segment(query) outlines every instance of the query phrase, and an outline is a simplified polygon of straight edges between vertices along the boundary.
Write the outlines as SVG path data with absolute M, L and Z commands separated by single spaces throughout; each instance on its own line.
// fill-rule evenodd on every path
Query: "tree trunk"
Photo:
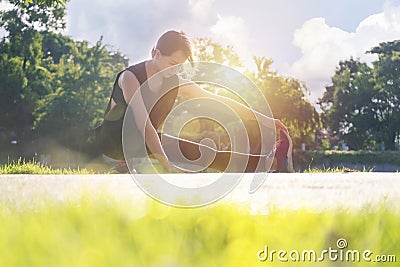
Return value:
M 385 142 L 385 149 L 388 150 L 392 151 L 396 149 L 395 145 L 396 133 L 397 132 L 391 131 L 390 132 L 389 131 L 385 137 L 384 144 Z

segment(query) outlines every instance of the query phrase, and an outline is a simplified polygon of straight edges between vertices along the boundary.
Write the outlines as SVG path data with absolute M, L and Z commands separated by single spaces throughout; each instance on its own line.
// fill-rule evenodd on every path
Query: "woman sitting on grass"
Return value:
M 107 156 L 119 161 L 112 170 L 113 173 L 129 173 L 126 160 L 132 161 L 133 165 L 138 163 L 140 158 L 145 158 L 151 154 L 153 158 L 160 162 L 167 172 L 174 172 L 179 171 L 169 158 L 165 152 L 168 143 L 176 143 L 175 137 L 167 136 L 165 140 L 166 145 L 162 144 L 160 131 L 166 118 L 171 111 L 177 97 L 182 96 L 188 99 L 204 98 L 213 99 L 228 106 L 238 114 L 244 121 L 256 121 L 266 127 L 287 133 L 287 129 L 280 120 L 271 118 L 254 111 L 243 105 L 231 99 L 214 94 L 203 89 L 196 84 L 183 79 L 178 74 L 178 68 L 173 68 L 188 61 L 192 62 L 192 51 L 191 44 L 185 33 L 172 30 L 163 34 L 159 39 L 151 54 L 152 58 L 129 67 L 117 74 L 109 104 L 102 125 L 96 129 L 96 137 L 103 153 Z M 262 141 L 260 131 L 251 132 L 249 161 L 244 171 L 249 172 L 255 172 L 261 158 L 259 145 Z M 179 139 L 179 151 L 189 160 L 197 160 L 201 155 L 201 149 L 210 149 L 200 144 Z M 234 152 L 230 151 L 216 151 L 215 157 L 211 164 L 207 167 L 221 171 L 225 171 Z M 124 117 L 128 110 L 132 111 L 134 121 L 129 123 L 130 130 L 129 151 L 123 151 L 122 136 L 122 126 Z M 153 98 L 163 92 L 163 87 L 175 85 L 174 89 L 163 95 L 149 112 L 146 107 L 149 98 Z M 140 87 L 153 77 L 146 88 Z M 142 150 L 143 143 L 145 143 L 147 151 Z M 279 158 L 279 166 L 283 166 Z M 130 156 L 125 159 L 126 154 Z

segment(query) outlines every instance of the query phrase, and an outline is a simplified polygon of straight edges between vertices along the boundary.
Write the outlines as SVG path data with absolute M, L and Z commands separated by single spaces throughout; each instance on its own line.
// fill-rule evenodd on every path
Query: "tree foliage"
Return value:
M 2 70 L 0 74 L 0 91 L 2 91 L 0 121 L 0 131 L 14 134 L 22 144 L 29 147 L 32 140 L 39 138 L 55 140 L 70 148 L 80 150 L 89 143 L 93 128 L 102 116 L 112 88 L 112 83 L 116 73 L 125 67 L 128 63 L 126 58 L 118 52 L 110 51 L 102 42 L 102 37 L 94 46 L 85 41 L 78 42 L 57 32 L 65 27 L 64 19 L 65 9 L 61 6 L 48 7 L 36 4 L 28 4 L 24 8 L 16 7 L 8 11 L 0 12 L 0 26 L 5 29 L 6 34 L 0 42 L 0 66 Z
M 400 131 L 400 107 L 399 103 L 400 91 L 400 41 L 392 41 L 394 42 L 383 43 L 371 49 L 368 53 L 376 54 L 379 59 L 373 62 L 371 67 L 366 64 L 352 58 L 348 60 L 340 62 L 332 79 L 332 85 L 328 86 L 324 94 L 319 103 L 323 112 L 324 123 L 332 135 L 336 135 L 353 149 L 375 149 L 380 148 L 381 144 L 388 150 L 394 150 Z
M 33 5 L 44 6 L 49 7 L 60 6 L 65 7 L 67 0 L 8 0 L 10 1 L 5 1 L 21 8 L 25 8 L 26 6 Z M 0 2 L 5 2 L 2 0 L 0 0 Z
M 400 132 L 400 40 L 397 41 L 382 43 L 378 46 L 370 50 L 369 53 L 378 55 L 378 61 L 373 62 L 375 89 L 377 93 L 371 101 L 374 103 L 374 116 L 377 127 L 377 141 L 383 143 L 386 149 L 393 150 L 395 149 L 395 145 L 399 138 Z
M 215 63 L 227 65 L 233 67 L 242 67 L 243 65 L 238 55 L 234 50 L 233 46 L 229 45 L 225 47 L 219 43 L 216 42 L 209 38 L 195 38 L 193 42 L 194 51 L 193 51 L 195 59 L 199 61 L 213 62 Z
M 257 68 L 256 72 L 249 74 L 258 87 L 262 92 L 266 98 L 269 104 L 275 118 L 282 120 L 288 128 L 293 140 L 294 146 L 298 148 L 304 143 L 311 147 L 316 148 L 315 137 L 317 132 L 321 127 L 319 115 L 314 107 L 307 99 L 308 90 L 305 84 L 294 78 L 290 77 L 284 77 L 271 70 L 271 66 L 273 61 L 264 57 L 253 57 Z
M 49 66 L 53 73 L 52 92 L 48 94 L 37 102 L 37 106 L 34 113 L 35 117 L 34 128 L 40 135 L 51 134 L 61 140 L 66 144 L 79 146 L 88 141 L 92 134 L 91 130 L 98 124 L 103 115 L 104 110 L 111 92 L 112 85 L 115 74 L 126 66 L 127 62 L 122 56 L 118 54 L 110 53 L 102 43 L 101 38 L 94 47 L 90 47 L 86 41 L 73 43 L 70 49 L 70 53 L 62 55 L 58 63 L 53 63 Z M 60 134 L 60 129 L 65 129 L 63 130 Z
M 65 26 L 65 7 L 57 3 L 63 1 L 19 1 L 11 1 L 16 5 L 13 9 L 0 12 L 0 25 L 6 33 L 0 41 L 0 91 L 2 95 L 0 99 L 0 136 L 13 135 L 20 143 L 22 150 L 30 151 L 33 142 L 42 139 L 55 141 L 70 149 L 83 151 L 89 151 L 93 138 L 93 129 L 100 121 L 109 98 L 116 73 L 128 66 L 128 59 L 118 52 L 110 51 L 101 38 L 94 46 L 85 41 L 75 41 L 71 38 L 60 33 Z M 304 84 L 292 78 L 282 77 L 270 70 L 271 61 L 261 58 L 256 58 L 257 71 L 248 74 L 255 82 L 270 103 L 273 114 L 287 124 L 295 138 L 295 145 L 301 142 L 312 143 L 314 132 L 318 127 L 318 117 L 311 104 L 304 98 L 307 91 Z M 223 46 L 209 39 L 194 39 L 195 56 L 200 60 L 219 63 L 243 69 L 243 64 L 232 46 Z M 211 128 L 218 131 L 220 126 L 204 123 L 197 128 L 201 132 Z M 226 92 L 219 91 L 223 96 L 235 97 Z
M 315 139 L 316 131 L 321 127 L 320 122 L 319 115 L 311 104 L 306 98 L 308 91 L 305 84 L 293 78 L 280 76 L 275 72 L 270 69 L 273 61 L 262 57 L 254 57 L 254 62 L 256 66 L 256 71 L 247 71 L 246 75 L 252 80 L 264 96 L 269 104 L 274 117 L 282 120 L 289 128 L 295 147 L 299 147 L 301 143 L 305 143 L 312 147 L 315 147 Z M 239 57 L 231 45 L 226 47 L 209 39 L 201 38 L 194 41 L 194 53 L 196 58 L 202 61 L 213 62 L 230 66 L 236 68 L 241 68 L 243 65 Z M 248 94 L 254 94 L 254 96 L 248 95 L 247 98 L 252 100 L 252 107 L 256 108 L 262 105 L 256 102 L 263 101 L 258 95 L 255 95 L 253 90 L 243 90 Z M 224 90 L 218 90 L 219 94 L 241 101 L 237 96 Z M 207 130 L 207 123 L 203 123 L 200 129 L 210 131 L 210 125 Z

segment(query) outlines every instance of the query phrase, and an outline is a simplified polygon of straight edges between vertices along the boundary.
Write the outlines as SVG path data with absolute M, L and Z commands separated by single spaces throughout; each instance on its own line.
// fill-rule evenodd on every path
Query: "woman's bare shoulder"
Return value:
M 134 74 L 130 71 L 128 70 L 126 70 L 122 72 L 118 80 L 118 83 L 120 87 L 124 90 L 128 89 L 131 90 L 135 90 L 140 87 L 138 86 L 140 85 L 138 80 Z

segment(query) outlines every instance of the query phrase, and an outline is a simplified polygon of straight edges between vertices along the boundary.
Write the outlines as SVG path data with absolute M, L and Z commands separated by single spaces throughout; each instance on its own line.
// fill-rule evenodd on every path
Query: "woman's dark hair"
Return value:
M 193 58 L 191 45 L 190 41 L 185 33 L 181 31 L 170 30 L 161 35 L 157 42 L 156 46 L 153 48 L 152 55 L 156 49 L 160 50 L 161 54 L 168 56 L 175 52 L 180 50 L 183 51 L 189 62 L 193 62 Z

